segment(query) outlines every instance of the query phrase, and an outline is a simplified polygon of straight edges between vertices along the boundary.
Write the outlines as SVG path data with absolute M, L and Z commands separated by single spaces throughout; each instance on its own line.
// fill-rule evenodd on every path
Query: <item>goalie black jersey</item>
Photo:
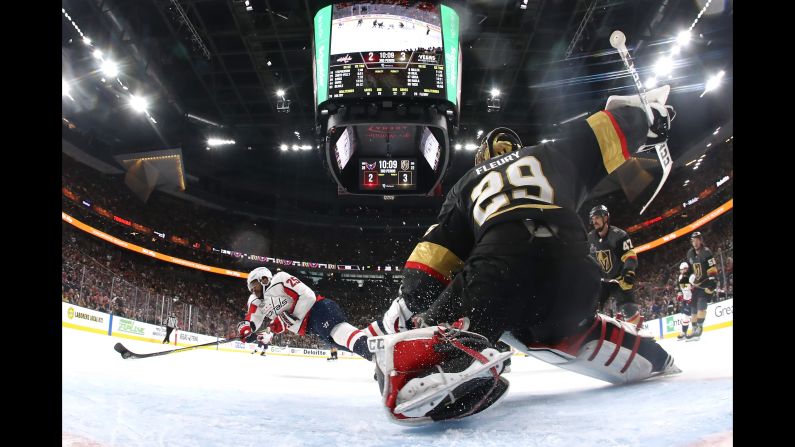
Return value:
M 408 302 L 421 303 L 417 308 L 429 305 L 462 266 L 481 235 L 493 225 L 510 220 L 530 219 L 580 231 L 584 238 L 586 231 L 576 212 L 595 185 L 629 159 L 630 153 L 645 142 L 648 129 L 646 117 L 640 108 L 625 107 L 610 111 L 602 111 L 570 125 L 563 137 L 551 142 L 525 148 L 487 160 L 471 169 L 458 181 L 447 195 L 436 224 L 429 229 L 415 248 L 405 266 L 401 294 Z
M 576 212 L 595 185 L 629 158 L 629 148 L 634 149 L 644 144 L 648 127 L 645 116 L 639 108 L 624 107 L 610 112 L 604 110 L 571 125 L 566 135 L 556 141 L 523 148 L 505 155 L 489 159 L 469 170 L 456 184 L 448 194 L 439 215 L 439 226 L 446 228 L 460 239 L 470 236 L 468 241 L 455 241 L 455 245 L 473 245 L 490 226 L 509 220 L 530 219 L 563 227 L 584 229 L 583 224 Z
M 600 237 L 596 230 L 592 230 L 588 235 L 588 241 L 590 248 L 590 254 L 598 263 L 602 271 L 602 278 L 616 278 L 621 275 L 624 270 L 634 271 L 637 266 L 637 256 L 634 251 L 630 237 L 625 231 L 617 227 L 609 226 L 607 234 L 604 238 Z

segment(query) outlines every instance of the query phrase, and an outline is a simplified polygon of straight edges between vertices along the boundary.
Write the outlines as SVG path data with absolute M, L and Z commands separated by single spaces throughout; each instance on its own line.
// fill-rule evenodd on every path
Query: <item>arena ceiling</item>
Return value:
M 203 190 L 254 203 L 261 191 L 283 199 L 305 197 L 323 201 L 336 197 L 338 190 L 323 166 L 319 150 L 280 152 L 279 144 L 298 142 L 315 145 L 312 67 L 312 16 L 325 2 L 302 0 L 249 0 L 248 10 L 244 0 L 63 0 L 62 44 L 63 76 L 71 90 L 70 102 L 64 99 L 62 114 L 83 131 L 108 144 L 92 148 L 92 155 L 112 164 L 114 155 L 181 147 L 189 192 Z M 528 145 L 553 137 L 561 121 L 600 109 L 610 94 L 631 94 L 634 90 L 617 53 L 609 46 L 608 37 L 616 28 L 624 31 L 643 80 L 653 75 L 656 61 L 670 51 L 679 32 L 691 26 L 705 2 L 701 0 L 484 0 L 445 2 L 460 13 L 463 58 L 461 124 L 457 142 L 475 141 L 476 132 L 500 125 L 514 128 Z M 714 1 L 693 28 L 692 39 L 673 60 L 671 102 L 680 112 L 669 144 L 673 155 L 697 153 L 699 145 L 732 117 L 733 13 L 731 1 Z M 472 164 L 472 152 L 455 151 L 445 184 L 447 188 Z M 149 99 L 149 116 L 132 113 L 119 86 Z M 102 78 L 96 51 L 118 63 L 120 82 Z M 721 89 L 700 97 L 708 77 L 722 69 L 725 73 Z M 501 89 L 501 111 L 489 114 L 486 104 L 492 88 Z M 236 145 L 207 149 L 209 137 L 235 139 Z M 276 112 L 279 88 L 291 102 L 290 113 Z M 416 203 L 437 203 L 420 197 Z M 80 33 L 92 40 L 87 45 Z

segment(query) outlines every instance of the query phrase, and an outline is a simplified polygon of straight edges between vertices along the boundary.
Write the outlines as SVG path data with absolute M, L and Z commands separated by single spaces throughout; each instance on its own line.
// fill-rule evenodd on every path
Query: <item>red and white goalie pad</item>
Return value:
M 502 352 L 492 347 L 486 339 L 478 334 L 436 326 L 401 332 L 396 334 L 370 338 L 367 345 L 376 358 L 376 372 L 386 410 L 393 422 L 412 425 L 421 425 L 441 420 L 462 418 L 483 411 L 498 401 L 508 389 L 508 381 L 501 376 L 511 352 Z
M 673 363 L 673 359 L 654 339 L 639 335 L 636 325 L 614 319 L 602 314 L 597 314 L 592 323 L 580 333 L 566 338 L 555 345 L 532 344 L 527 347 L 509 333 L 503 334 L 502 340 L 524 353 L 556 366 L 615 384 L 619 384 L 639 381 L 658 375 L 674 374 L 682 371 Z

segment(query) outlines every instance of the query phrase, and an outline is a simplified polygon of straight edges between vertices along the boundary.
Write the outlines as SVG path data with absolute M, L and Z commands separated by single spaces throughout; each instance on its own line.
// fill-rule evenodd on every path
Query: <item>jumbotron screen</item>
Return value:
M 331 29 L 328 80 L 328 98 L 393 97 L 427 97 L 445 99 L 445 71 L 440 9 L 435 3 L 395 1 L 394 3 L 347 2 L 333 5 Z

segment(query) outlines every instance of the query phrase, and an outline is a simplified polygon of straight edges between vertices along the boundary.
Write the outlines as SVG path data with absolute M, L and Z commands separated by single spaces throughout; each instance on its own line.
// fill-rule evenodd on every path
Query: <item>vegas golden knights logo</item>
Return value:
M 401 170 L 403 170 L 405 171 L 409 169 L 409 160 L 401 160 Z
M 604 272 L 609 272 L 612 268 L 612 259 L 610 255 L 610 250 L 601 250 L 596 252 L 596 259 L 602 268 Z

